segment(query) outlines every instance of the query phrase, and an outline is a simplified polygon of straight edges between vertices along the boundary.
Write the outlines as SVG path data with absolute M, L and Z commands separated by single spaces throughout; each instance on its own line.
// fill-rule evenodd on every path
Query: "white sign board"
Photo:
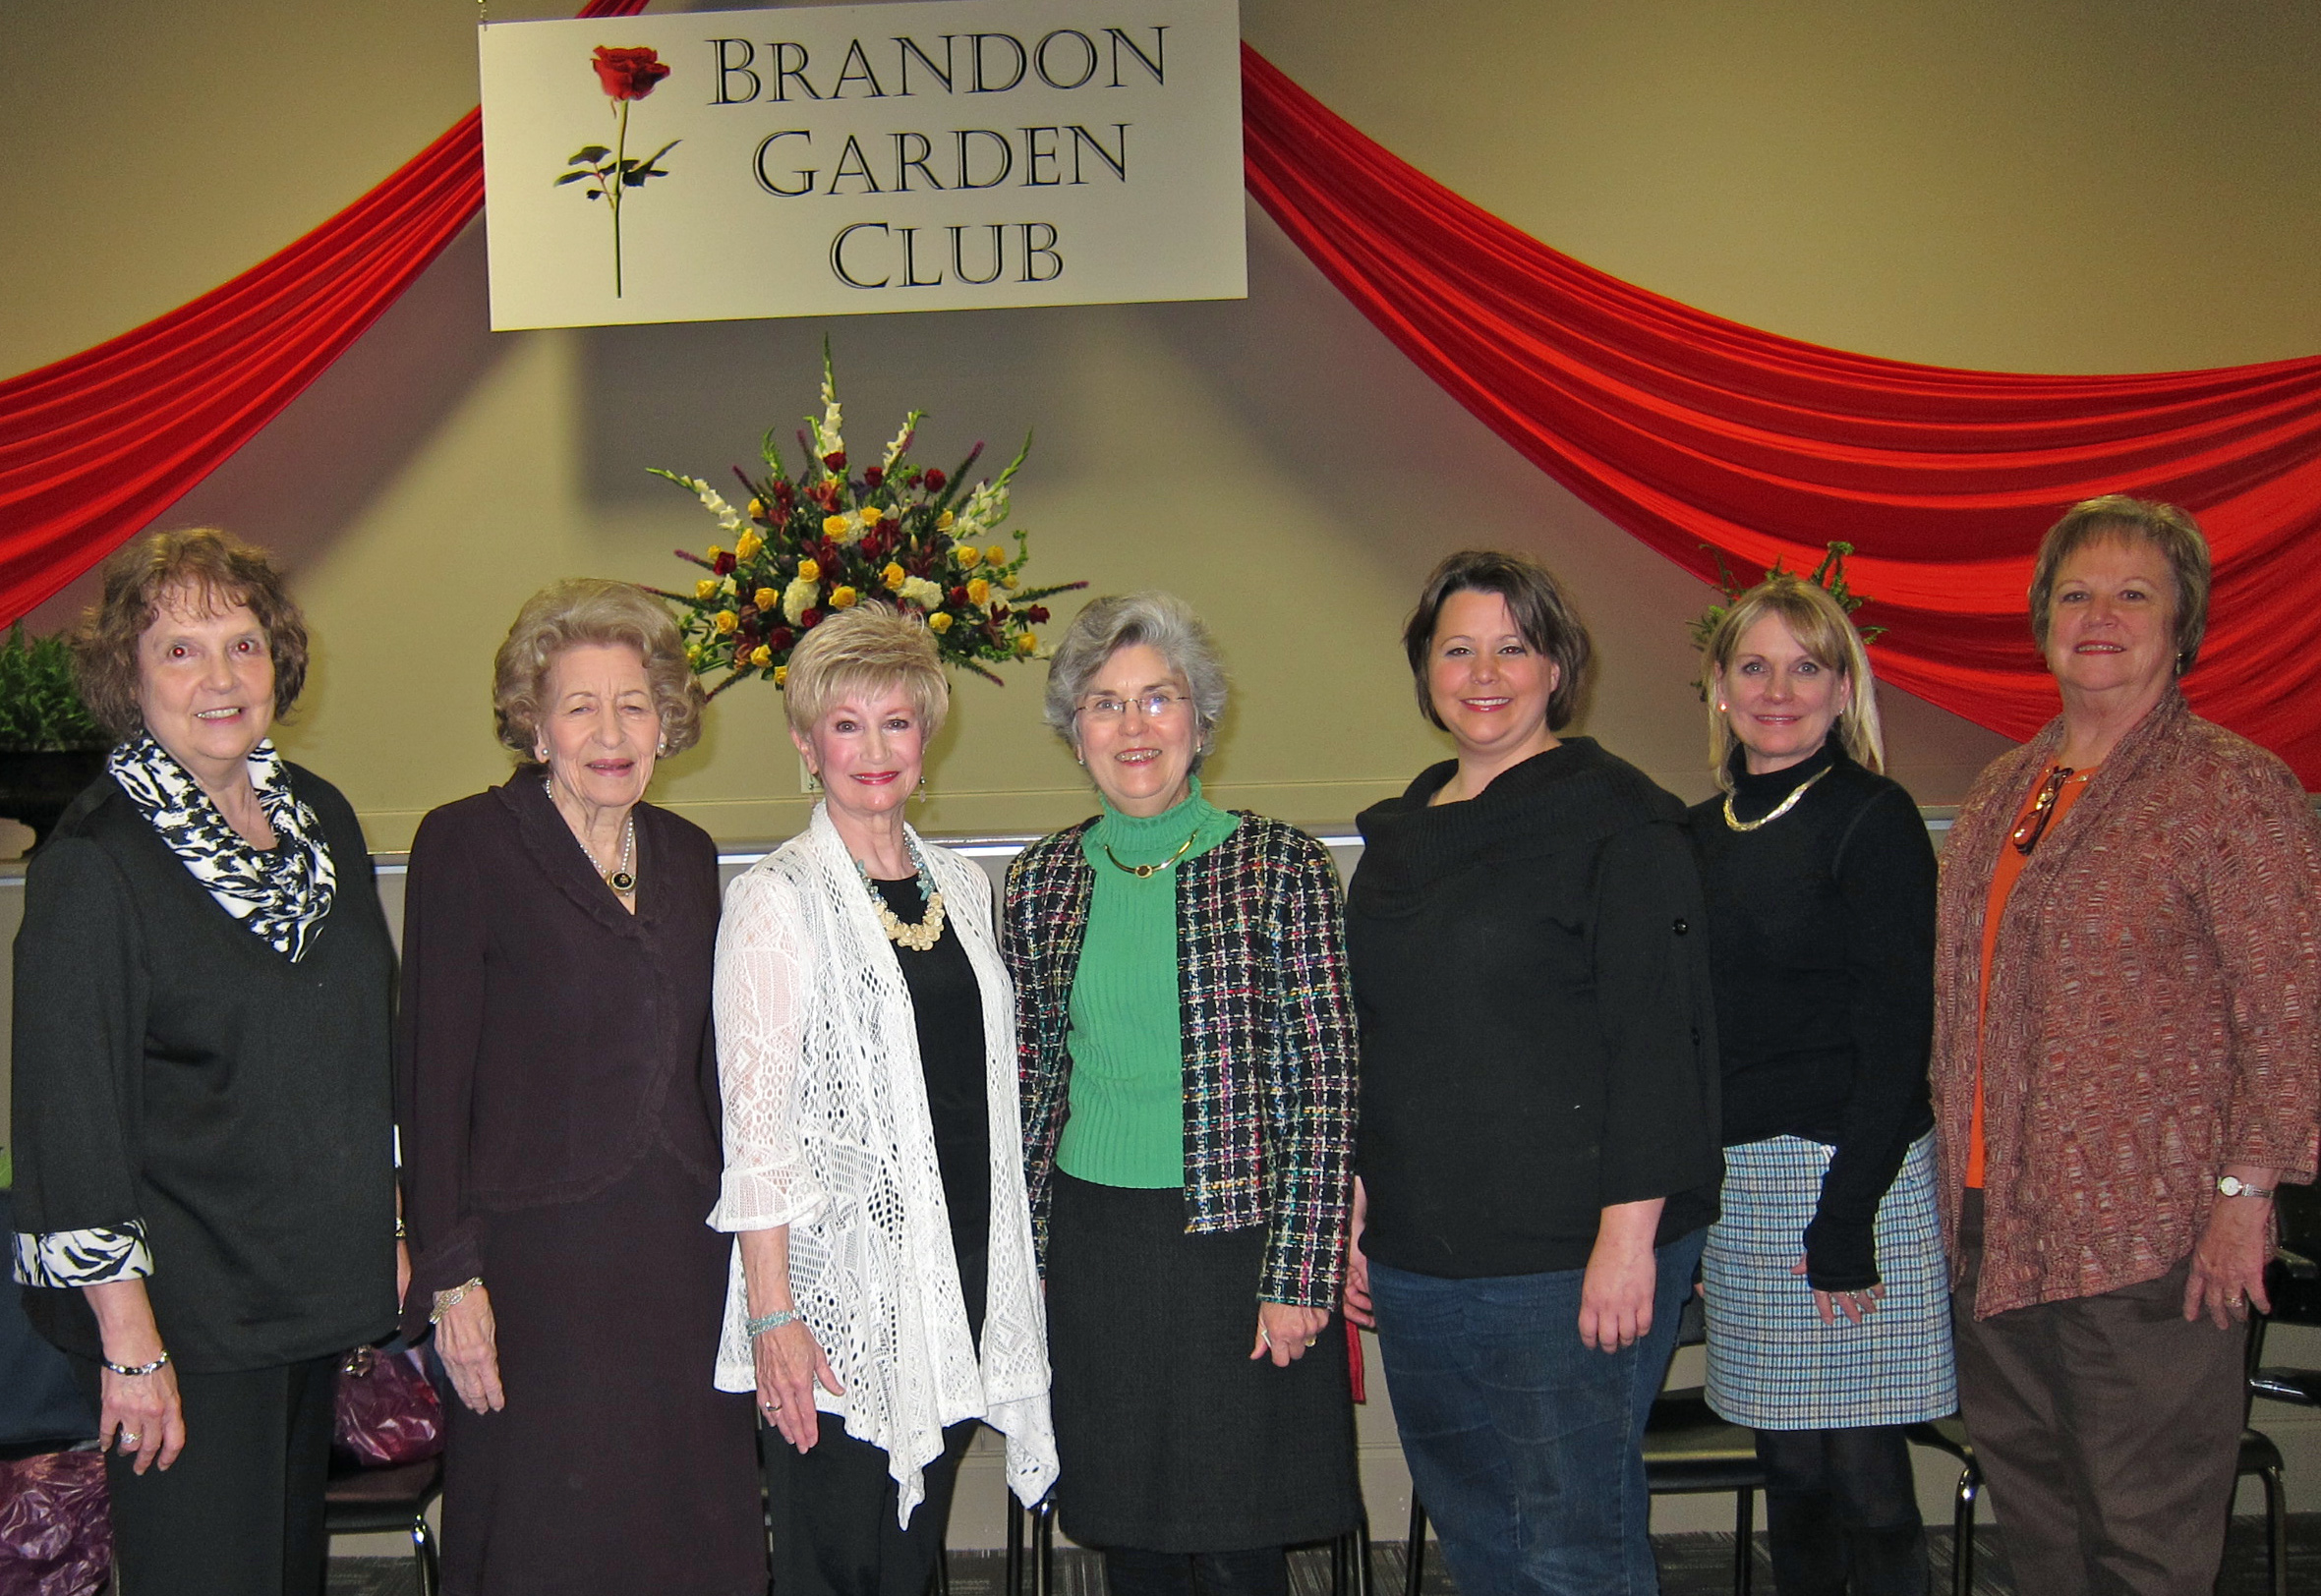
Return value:
M 1243 297 L 1247 295 L 1237 0 L 922 0 L 917 2 L 486 25 L 480 34 L 493 327 L 496 329 L 772 316 Z

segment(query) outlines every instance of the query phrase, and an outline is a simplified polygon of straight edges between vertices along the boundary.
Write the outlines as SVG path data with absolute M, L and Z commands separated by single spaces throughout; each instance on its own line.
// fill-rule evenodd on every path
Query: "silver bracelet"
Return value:
M 445 1313 L 463 1300 L 472 1291 L 482 1286 L 483 1282 L 480 1277 L 473 1277 L 453 1288 L 436 1292 L 429 1321 L 431 1325 L 438 1324 Z
M 753 1340 L 761 1334 L 800 1320 L 802 1316 L 797 1310 L 780 1310 L 762 1317 L 744 1317 L 745 1336 Z
M 169 1352 L 164 1348 L 155 1359 L 143 1365 L 132 1366 L 116 1363 L 108 1359 L 101 1359 L 105 1368 L 116 1375 L 134 1378 L 147 1376 L 155 1373 L 171 1361 Z

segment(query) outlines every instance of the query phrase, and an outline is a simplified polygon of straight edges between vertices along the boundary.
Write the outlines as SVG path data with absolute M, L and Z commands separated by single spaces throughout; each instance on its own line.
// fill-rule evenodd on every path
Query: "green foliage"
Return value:
M 0 647 L 0 749 L 15 751 L 52 751 L 105 748 L 110 742 L 81 701 L 73 680 L 69 649 L 62 633 L 38 638 L 27 638 L 20 620 Z
M 1850 542 L 1830 542 L 1821 562 L 1803 580 L 1825 588 L 1849 616 L 1871 600 L 1851 591 L 1844 569 L 1844 559 L 1856 550 Z M 1718 574 L 1717 586 L 1722 601 L 1712 605 L 1687 625 L 1695 650 L 1703 652 L 1732 603 L 1758 582 L 1743 583 L 1731 572 L 1719 550 L 1714 557 Z M 1864 626 L 1856 628 L 1866 646 L 1885 634 L 1886 627 Z M 1784 571 L 1777 559 L 1759 582 L 1769 580 Z M 1705 703 L 1709 695 L 1705 680 L 1692 683 Z

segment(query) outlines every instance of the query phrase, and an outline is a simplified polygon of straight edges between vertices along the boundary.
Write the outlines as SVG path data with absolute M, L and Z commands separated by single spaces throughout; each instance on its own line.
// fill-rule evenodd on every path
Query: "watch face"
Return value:
M 2221 1193 L 2229 1197 L 2239 1195 L 2245 1188 L 2242 1182 L 2236 1177 L 2227 1175 L 2219 1179 L 2218 1188 Z

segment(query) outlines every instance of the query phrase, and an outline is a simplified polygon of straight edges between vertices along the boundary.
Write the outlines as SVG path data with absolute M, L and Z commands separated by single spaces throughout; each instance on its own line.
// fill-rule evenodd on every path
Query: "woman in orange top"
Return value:
M 2211 581 L 2206 542 L 2183 511 L 2116 494 L 2076 505 L 2045 537 L 2030 593 L 2033 630 L 2061 695 L 2062 714 L 1983 772 L 1948 836 L 1940 888 L 1934 1080 L 1962 1409 L 2005 1529 L 2010 1564 L 2023 1590 L 2208 1593 L 2220 1564 L 2242 1416 L 2243 1325 L 2251 1302 L 2261 1311 L 2276 1182 L 2313 1180 L 2321 1118 L 2321 827 L 2292 772 L 2263 749 L 2192 714 L 2175 685 L 2198 656 Z

